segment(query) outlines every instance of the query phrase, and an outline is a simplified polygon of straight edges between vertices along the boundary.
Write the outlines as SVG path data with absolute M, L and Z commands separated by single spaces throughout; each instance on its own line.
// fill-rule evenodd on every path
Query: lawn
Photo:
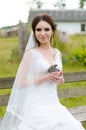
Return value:
M 18 37 L 13 37 L 15 38 L 0 38 L 0 77 L 4 77 L 15 76 L 19 63 L 18 60 L 16 63 L 16 57 L 12 56 L 13 55 L 13 51 L 16 49 L 18 49 Z

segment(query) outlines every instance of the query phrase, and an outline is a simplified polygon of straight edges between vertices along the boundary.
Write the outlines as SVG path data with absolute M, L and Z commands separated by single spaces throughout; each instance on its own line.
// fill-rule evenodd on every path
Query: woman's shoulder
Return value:
M 25 56 L 32 57 L 33 53 L 33 49 L 31 48 L 32 49 L 28 49 L 24 51 L 24 55 L 22 56 Z
M 36 50 L 36 48 L 31 48 L 26 50 L 26 54 L 31 56 L 35 58 L 36 56 L 37 58 L 38 54 Z
M 31 48 L 26 50 L 25 49 L 25 53 L 34 53 L 32 52 L 36 49 L 35 48 Z
M 56 53 L 61 55 L 61 51 L 59 49 L 55 48 L 54 48 L 56 52 Z
M 60 58 L 62 61 L 62 54 L 60 50 L 56 48 L 55 47 L 56 55 L 56 56 Z

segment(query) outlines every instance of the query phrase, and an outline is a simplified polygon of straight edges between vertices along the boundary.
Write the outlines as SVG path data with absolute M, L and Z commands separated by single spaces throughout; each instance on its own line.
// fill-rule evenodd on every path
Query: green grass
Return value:
M 1 106 L 0 109 L 0 118 L 3 118 L 4 114 L 6 110 L 6 106 Z
M 86 87 L 86 81 L 82 81 L 84 82 L 77 82 L 65 83 L 63 85 L 59 86 L 59 89 L 71 88 L 75 87 L 73 88 L 78 87 L 83 87 L 81 86 Z
M 67 107 L 69 108 L 78 106 L 82 106 L 86 105 L 86 96 L 79 96 L 81 97 L 68 98 L 60 99 L 61 103 Z
M 2 94 L 6 95 L 4 94 L 10 94 L 11 90 L 12 89 L 0 89 L 0 95 L 4 95 Z
M 15 49 L 13 48 L 18 47 L 18 37 L 13 37 L 15 38 L 0 38 L 0 57 L 3 56 L 3 58 L 8 59 L 10 54 L 11 54 L 12 49 Z
M 4 94 L 10 94 L 11 93 L 11 89 L 1 89 L 0 91 L 0 95 L 4 95 L 2 94 L 6 95 Z M 0 109 L 0 118 L 2 118 L 3 117 L 6 110 L 6 106 L 1 106 Z
M 11 54 L 12 56 L 12 51 L 17 48 L 18 48 L 18 37 L 13 37 L 15 38 L 0 38 L 0 77 L 4 77 L 15 76 L 16 74 L 17 69 L 19 64 L 19 62 L 16 62 L 16 57 L 15 56 L 15 60 L 14 58 L 15 61 L 12 60 Z
M 79 97 L 69 98 L 60 99 L 62 103 L 63 104 L 68 107 L 70 107 L 81 106 L 86 105 L 86 96 L 77 96 Z M 58 89 L 64 89 L 69 88 L 73 88 L 77 87 L 75 88 L 82 87 L 86 87 L 86 81 L 82 82 L 79 82 L 67 83 L 62 84 L 64 85 L 58 86 Z

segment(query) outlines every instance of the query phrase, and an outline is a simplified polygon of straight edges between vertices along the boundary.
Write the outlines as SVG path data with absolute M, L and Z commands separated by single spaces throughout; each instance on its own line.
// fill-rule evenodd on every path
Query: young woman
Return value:
M 35 17 L 32 22 L 32 32 L 26 47 L 25 52 L 19 67 L 10 98 L 7 109 L 5 115 L 1 124 L 0 130 L 84 130 L 80 122 L 75 119 L 67 109 L 67 108 L 62 105 L 59 100 L 57 93 L 57 86 L 62 84 L 64 83 L 64 79 L 62 69 L 62 65 L 61 54 L 59 50 L 52 47 L 52 39 L 56 30 L 54 23 L 53 18 L 47 14 L 42 14 Z M 53 68 L 56 67 L 58 68 Z

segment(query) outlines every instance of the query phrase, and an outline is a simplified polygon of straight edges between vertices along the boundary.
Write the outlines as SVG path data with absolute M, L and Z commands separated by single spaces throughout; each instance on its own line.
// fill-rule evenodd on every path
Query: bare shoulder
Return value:
M 25 53 L 33 53 L 31 52 L 35 49 L 33 48 L 31 48 L 26 50 L 25 49 Z
M 32 49 L 27 49 L 26 51 L 25 49 L 24 55 L 31 56 L 32 54 Z
M 24 52 L 29 55 L 33 55 L 34 57 L 36 48 L 32 48 L 28 49 Z
M 61 51 L 56 48 L 55 49 L 56 53 L 61 55 Z

